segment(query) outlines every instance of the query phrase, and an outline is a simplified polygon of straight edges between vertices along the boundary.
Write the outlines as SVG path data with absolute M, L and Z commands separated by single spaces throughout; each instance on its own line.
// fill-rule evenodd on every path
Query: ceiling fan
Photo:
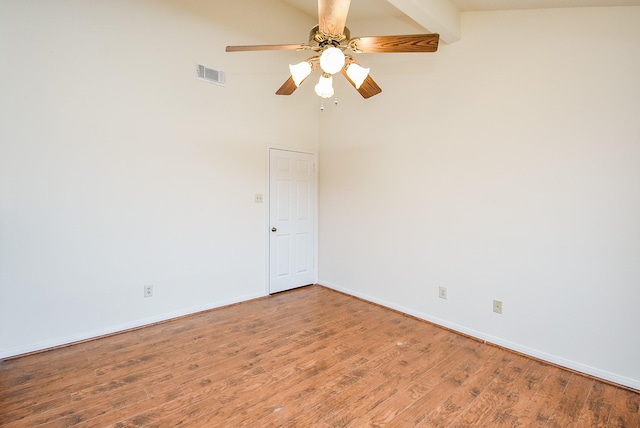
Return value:
M 439 34 L 427 34 L 359 37 L 351 38 L 349 29 L 345 25 L 351 0 L 318 0 L 318 8 L 319 24 L 311 29 L 308 44 L 291 44 L 226 46 L 226 52 L 274 50 L 309 50 L 315 52 L 313 56 L 302 62 L 290 66 L 291 75 L 276 92 L 277 95 L 290 95 L 319 66 L 323 72 L 315 88 L 316 94 L 323 98 L 329 98 L 334 95 L 332 75 L 339 71 L 364 98 L 369 98 L 380 93 L 381 89 L 369 74 L 369 68 L 361 67 L 351 53 L 413 53 L 438 51 Z

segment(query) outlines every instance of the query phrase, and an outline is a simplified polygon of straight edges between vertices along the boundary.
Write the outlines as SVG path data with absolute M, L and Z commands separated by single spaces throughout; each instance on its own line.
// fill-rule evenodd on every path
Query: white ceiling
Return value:
M 453 3 L 456 4 L 461 11 L 475 11 L 498 10 L 531 9 L 555 8 L 578 7 L 596 7 L 619 6 L 627 6 L 640 5 L 640 0 L 449 0 Z
M 640 4 L 640 0 L 448 0 L 455 5 L 461 11 L 515 10 L 520 9 L 533 9 L 579 7 L 635 6 Z M 348 16 L 352 19 L 382 18 L 388 16 L 403 16 L 402 12 L 386 0 L 352 0 Z M 313 17 L 317 17 L 317 0 L 282 0 L 298 9 Z
M 372 21 L 381 22 L 389 18 L 409 19 L 431 32 L 440 34 L 440 41 L 447 44 L 456 42 L 461 39 L 460 16 L 461 12 L 501 10 L 561 8 L 581 7 L 640 6 L 640 0 L 437 0 L 351 0 L 347 23 L 357 21 Z M 317 19 L 317 0 L 282 0 L 312 18 Z
M 385 0 L 351 0 L 349 11 L 349 18 L 356 19 L 376 18 L 390 16 L 402 16 L 402 12 Z M 310 16 L 317 17 L 318 11 L 318 4 L 317 0 L 282 0 Z

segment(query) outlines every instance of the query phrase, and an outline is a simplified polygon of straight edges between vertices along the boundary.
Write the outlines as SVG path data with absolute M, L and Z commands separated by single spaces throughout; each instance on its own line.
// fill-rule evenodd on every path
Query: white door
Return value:
M 275 149 L 269 150 L 269 229 L 269 292 L 274 293 L 314 283 L 315 279 L 315 240 L 316 186 L 315 155 L 311 154 Z

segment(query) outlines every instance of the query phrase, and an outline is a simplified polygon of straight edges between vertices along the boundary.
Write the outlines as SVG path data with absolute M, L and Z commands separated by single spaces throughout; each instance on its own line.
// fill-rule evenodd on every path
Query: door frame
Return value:
M 314 254 L 313 279 L 313 283 L 317 283 L 318 279 L 318 203 L 319 196 L 318 193 L 318 173 L 319 169 L 317 152 L 315 151 L 280 145 L 267 145 L 266 168 L 266 176 L 265 208 L 265 251 L 266 255 L 265 260 L 265 289 L 266 295 L 270 295 L 270 261 L 271 255 L 270 251 L 271 227 L 270 209 L 271 197 L 270 193 L 271 183 L 270 158 L 271 150 L 278 150 L 312 155 L 314 160 L 314 218 L 313 225 L 314 241 L 313 250 Z

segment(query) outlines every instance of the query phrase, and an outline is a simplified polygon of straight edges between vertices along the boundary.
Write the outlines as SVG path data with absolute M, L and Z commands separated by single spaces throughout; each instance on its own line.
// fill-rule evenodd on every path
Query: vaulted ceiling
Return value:
M 379 19 L 390 16 L 407 16 L 431 32 L 440 33 L 441 40 L 448 44 L 460 40 L 460 12 L 472 11 L 507 10 L 582 7 L 640 6 L 640 0 L 493 0 L 351 0 L 349 15 L 349 20 Z M 317 0 L 283 0 L 287 3 L 313 17 L 317 17 Z
M 531 9 L 554 8 L 579 7 L 596 7 L 640 5 L 640 1 L 636 0 L 520 0 L 516 1 L 512 0 L 449 0 L 453 3 L 462 11 L 476 11 L 499 10 Z

